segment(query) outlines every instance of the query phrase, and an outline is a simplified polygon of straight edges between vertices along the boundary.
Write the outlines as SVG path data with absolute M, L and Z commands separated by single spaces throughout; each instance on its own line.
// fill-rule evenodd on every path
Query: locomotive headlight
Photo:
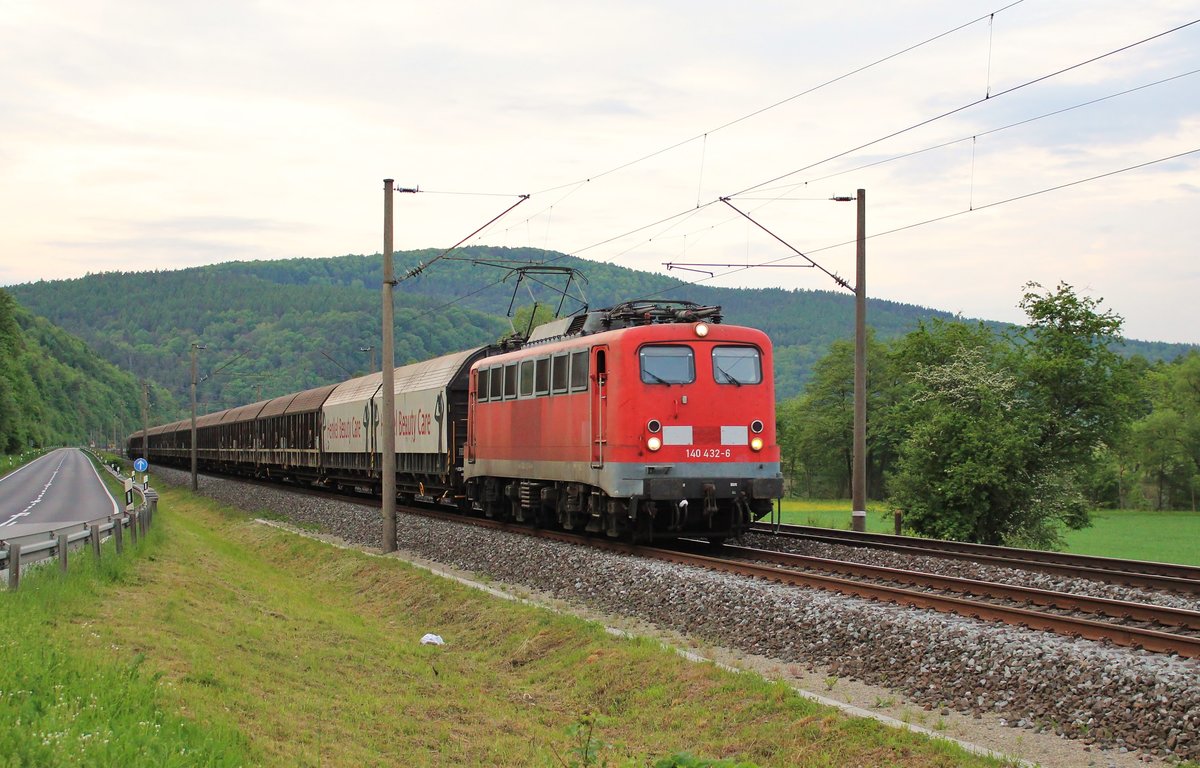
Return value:
M 646 445 L 649 450 L 653 452 L 658 450 L 662 447 L 662 442 L 660 438 L 656 436 L 651 436 L 647 441 Z
M 762 437 L 757 437 L 752 438 L 750 442 L 750 446 L 753 451 L 761 451 L 763 447 L 763 442 Z
M 697 323 L 694 328 L 697 336 L 702 338 L 708 335 L 709 329 L 708 325 L 704 323 Z

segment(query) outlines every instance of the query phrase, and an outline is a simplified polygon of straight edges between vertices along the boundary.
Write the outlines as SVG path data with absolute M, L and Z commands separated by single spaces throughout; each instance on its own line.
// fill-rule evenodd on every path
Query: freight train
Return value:
M 687 302 L 639 300 L 555 320 L 534 330 L 529 339 L 471 349 L 394 369 L 396 482 L 400 499 L 451 506 L 468 513 L 640 541 L 691 536 L 717 541 L 741 535 L 752 522 L 767 515 L 784 490 L 775 431 L 772 350 L 768 337 L 758 329 L 722 324 L 720 309 Z M 196 420 L 198 467 L 203 471 L 249 476 L 378 495 L 381 489 L 381 373 L 373 374 L 202 416 Z M 191 419 L 151 428 L 128 437 L 127 454 L 159 465 L 191 466 Z

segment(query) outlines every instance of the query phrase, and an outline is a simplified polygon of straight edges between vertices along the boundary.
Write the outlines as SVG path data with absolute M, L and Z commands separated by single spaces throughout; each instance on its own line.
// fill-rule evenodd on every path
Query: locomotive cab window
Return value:
M 490 400 L 495 401 L 503 399 L 503 369 L 500 365 L 489 369 L 489 394 Z
M 519 396 L 522 398 L 532 397 L 534 389 L 534 360 L 525 360 L 520 363 L 520 383 Z
M 544 358 L 540 358 L 535 361 L 534 392 L 535 396 L 541 396 L 549 394 L 550 388 L 550 366 L 551 360 L 548 356 Z
M 552 361 L 551 386 L 553 394 L 561 394 L 568 392 L 569 372 L 569 356 L 565 353 L 553 356 Z
M 639 352 L 641 376 L 642 382 L 649 384 L 687 384 L 695 381 L 695 367 L 694 354 L 691 347 L 682 345 L 659 345 L 657 346 L 645 346 Z
M 761 359 L 758 349 L 751 347 L 716 346 L 712 351 L 713 373 L 716 384 L 732 384 L 737 386 L 761 383 L 762 375 Z
M 504 366 L 504 400 L 515 399 L 517 396 L 517 363 L 509 363 Z
M 572 392 L 583 391 L 588 388 L 589 366 L 589 351 L 586 350 L 571 353 L 571 362 L 570 387 Z

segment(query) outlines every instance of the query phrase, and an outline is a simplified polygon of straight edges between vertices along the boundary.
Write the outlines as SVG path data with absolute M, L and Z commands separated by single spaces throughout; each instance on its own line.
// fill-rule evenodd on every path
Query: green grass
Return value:
M 93 623 L 82 619 L 99 600 L 119 599 L 121 591 L 130 587 L 139 555 L 158 546 L 153 533 L 118 559 L 111 542 L 105 545 L 99 565 L 89 557 L 76 556 L 66 578 L 54 567 L 36 568 L 23 576 L 20 590 L 0 594 L 0 626 L 5 628 L 0 676 L 0 764 L 7 766 L 217 766 L 247 764 L 245 749 L 237 729 L 195 721 L 163 705 L 157 673 L 148 670 L 144 656 L 134 653 L 108 653 Z
M 760 765 L 880 765 L 919 766 L 998 765 L 952 745 L 845 716 L 801 698 L 784 685 L 683 660 L 652 641 L 615 639 L 597 625 L 520 604 L 504 602 L 391 559 L 343 550 L 265 525 L 182 491 L 166 491 L 141 558 L 125 557 L 114 577 L 74 567 L 65 579 L 50 569 L 28 577 L 16 595 L 0 594 L 0 626 L 28 627 L 6 638 L 0 707 L 0 728 L 0 765 L 173 765 L 357 766 L 368 765 L 649 765 L 674 754 L 678 764 L 703 765 L 703 760 L 743 761 Z M 447 646 L 422 646 L 418 639 L 428 631 L 444 636 Z M 43 643 L 56 655 L 48 667 Z
M 1093 526 L 1077 531 L 1064 531 L 1068 552 L 1126 559 L 1134 559 L 1200 565 L 1200 514 L 1186 511 L 1094 510 L 1091 514 Z M 808 500 L 786 499 L 783 506 L 782 523 L 850 530 L 851 524 L 849 500 Z M 868 505 L 866 524 L 868 532 L 894 534 L 893 515 L 881 505 Z
M 849 500 L 833 499 L 828 500 L 814 499 L 784 499 L 781 523 L 813 526 L 847 530 L 851 530 L 851 504 Z M 866 528 L 868 532 L 894 534 L 894 524 L 892 512 L 880 504 L 868 504 L 866 520 Z
M 0 478 L 41 456 L 48 452 L 47 449 L 29 449 L 21 454 L 0 454 Z
M 1092 512 L 1092 527 L 1077 531 L 1066 531 L 1064 535 L 1070 552 L 1102 556 L 1187 564 L 1200 566 L 1200 513 L 1183 511 L 1096 510 Z

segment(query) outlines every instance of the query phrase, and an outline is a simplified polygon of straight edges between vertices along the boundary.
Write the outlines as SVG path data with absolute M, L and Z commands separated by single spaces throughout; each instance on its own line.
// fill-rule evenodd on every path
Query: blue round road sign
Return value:
M 148 462 L 143 458 L 139 458 L 135 460 L 133 465 L 135 471 L 140 472 L 146 472 L 148 468 Z

